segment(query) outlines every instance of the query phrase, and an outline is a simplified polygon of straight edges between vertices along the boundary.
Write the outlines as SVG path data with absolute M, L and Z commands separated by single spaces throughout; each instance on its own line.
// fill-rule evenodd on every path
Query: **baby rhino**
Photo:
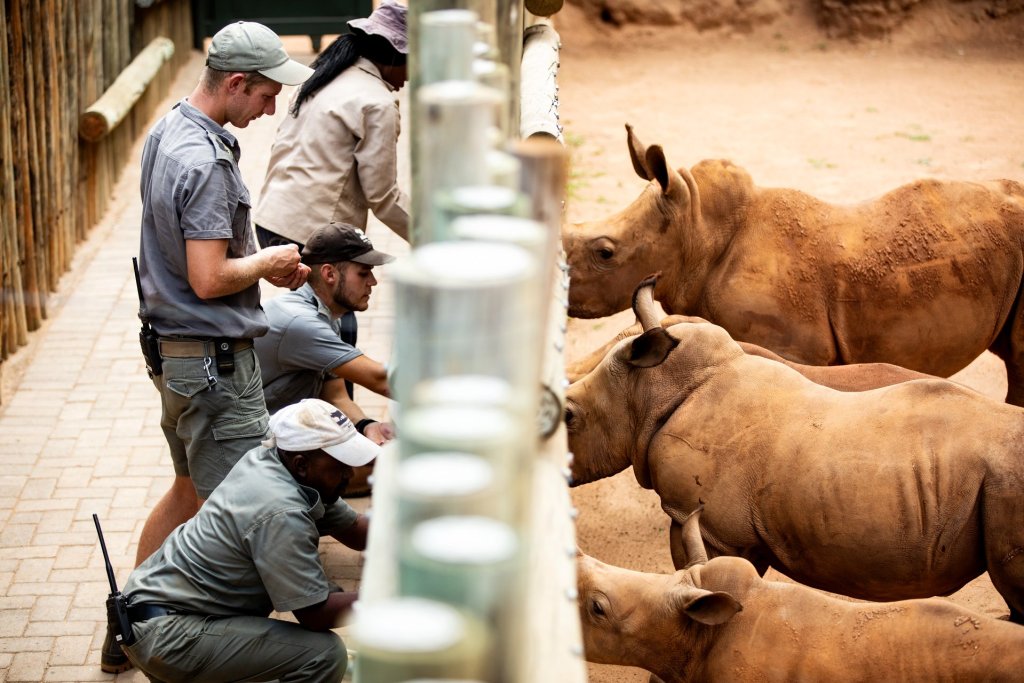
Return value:
M 643 667 L 654 674 L 650 680 L 677 683 L 693 681 L 929 681 L 1019 681 L 1024 667 L 1024 628 L 977 613 L 938 597 L 886 603 L 847 602 L 801 585 L 763 580 L 748 561 L 734 557 L 716 557 L 708 562 L 698 526 L 699 508 L 683 524 L 683 541 L 690 563 L 672 575 L 643 573 L 610 566 L 586 555 L 578 554 L 579 605 L 587 660 L 592 662 Z

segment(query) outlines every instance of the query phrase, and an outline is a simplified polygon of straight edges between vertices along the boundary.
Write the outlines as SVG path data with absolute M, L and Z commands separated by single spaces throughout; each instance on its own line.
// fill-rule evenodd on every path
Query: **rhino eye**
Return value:
M 574 411 L 570 407 L 566 407 L 565 412 L 565 420 L 566 426 L 570 428 L 572 427 L 576 417 Z
M 606 615 L 604 608 L 598 600 L 595 599 L 591 601 L 591 609 L 592 613 L 596 616 L 602 617 Z
M 601 259 L 606 261 L 612 259 L 614 252 L 610 248 L 604 247 L 598 250 L 598 254 Z

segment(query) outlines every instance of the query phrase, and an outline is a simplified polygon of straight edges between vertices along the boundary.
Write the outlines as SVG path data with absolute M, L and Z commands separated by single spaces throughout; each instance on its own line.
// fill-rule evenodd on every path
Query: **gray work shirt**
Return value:
M 201 300 L 189 285 L 185 245 L 186 240 L 228 239 L 227 258 L 238 258 L 250 255 L 258 251 L 250 220 L 250 197 L 237 165 L 241 150 L 234 136 L 183 99 L 155 125 L 148 135 L 142 155 L 141 174 L 142 215 L 139 266 L 145 303 L 140 316 L 147 316 L 159 335 L 250 338 L 263 335 L 268 327 L 261 306 L 258 282 L 237 293 L 213 299 Z
M 327 599 L 330 587 L 317 552 L 320 536 L 345 530 L 357 520 L 357 513 L 342 500 L 325 508 L 316 490 L 298 484 L 279 459 L 276 449 L 259 447 L 246 453 L 193 518 L 173 531 L 161 547 L 131 574 L 123 590 L 133 605 L 142 602 L 162 604 L 185 612 L 221 616 L 268 616 L 272 610 L 287 612 L 315 605 Z
M 270 328 L 266 335 L 255 340 L 255 348 L 259 361 L 267 408 L 270 413 L 305 398 L 319 397 L 325 379 L 330 377 L 333 369 L 361 355 L 360 350 L 342 340 L 340 336 L 340 319 L 333 319 L 327 306 L 318 298 L 310 285 L 306 284 L 296 291 L 284 293 L 269 300 L 265 306 Z

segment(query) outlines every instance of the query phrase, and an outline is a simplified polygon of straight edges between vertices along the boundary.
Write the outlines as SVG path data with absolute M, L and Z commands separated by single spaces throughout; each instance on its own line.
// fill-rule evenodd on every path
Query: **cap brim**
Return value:
M 294 86 L 299 85 L 306 81 L 314 72 L 314 70 L 294 60 L 289 59 L 280 65 L 272 68 L 259 70 L 259 73 L 268 78 L 284 85 Z
M 408 55 L 408 40 L 395 35 L 393 31 L 378 28 L 374 22 L 369 18 L 362 19 L 351 20 L 347 22 L 348 26 L 361 32 L 364 34 L 378 36 L 385 39 L 399 54 Z
M 395 260 L 394 256 L 372 249 L 370 251 L 355 257 L 350 258 L 349 260 L 366 265 L 378 266 L 386 264 Z
M 338 461 L 353 467 L 359 467 L 367 464 L 376 458 L 381 451 L 380 447 L 361 434 L 354 434 L 351 438 L 340 444 L 325 447 L 321 448 Z

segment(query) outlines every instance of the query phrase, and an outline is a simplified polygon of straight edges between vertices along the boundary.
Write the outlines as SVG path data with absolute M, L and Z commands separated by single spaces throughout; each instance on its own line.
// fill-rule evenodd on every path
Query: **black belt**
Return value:
M 165 358 L 215 358 L 218 354 L 231 353 L 252 348 L 254 342 L 250 339 L 212 338 L 184 338 L 161 337 L 158 342 L 160 355 Z
M 135 623 L 149 620 L 154 618 L 185 613 L 180 611 L 163 605 L 151 603 L 128 604 L 127 611 L 130 622 Z

